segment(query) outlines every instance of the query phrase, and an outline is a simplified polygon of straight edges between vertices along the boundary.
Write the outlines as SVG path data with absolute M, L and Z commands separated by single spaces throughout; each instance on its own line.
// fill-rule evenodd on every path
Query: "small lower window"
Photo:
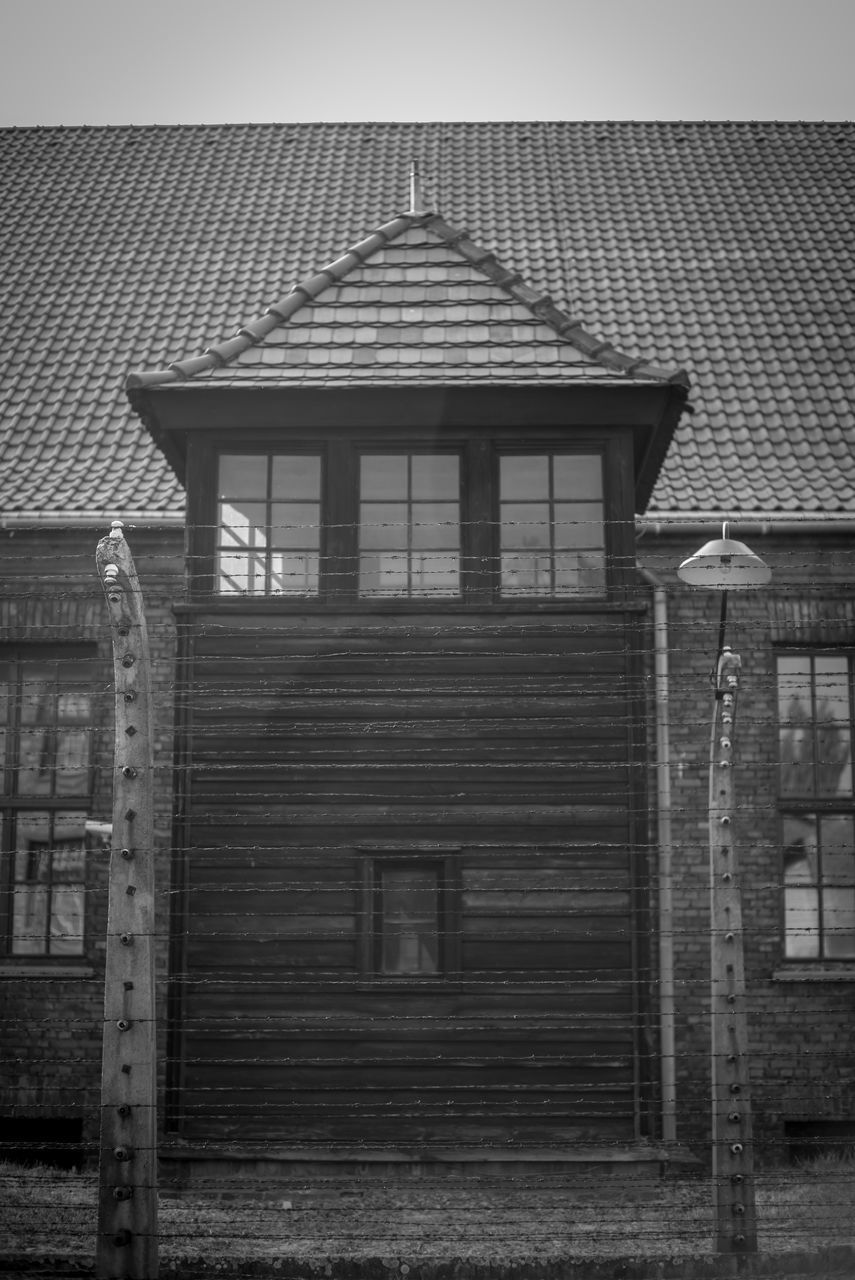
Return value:
M 389 975 L 429 975 L 439 973 L 441 966 L 442 892 L 441 868 L 438 864 L 416 863 L 380 863 L 374 867 L 374 959 L 376 972 Z

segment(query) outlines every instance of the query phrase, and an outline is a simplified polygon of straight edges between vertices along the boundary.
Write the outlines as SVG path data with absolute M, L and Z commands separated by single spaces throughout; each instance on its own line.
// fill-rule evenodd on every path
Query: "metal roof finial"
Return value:
M 413 215 L 423 214 L 425 211 L 421 188 L 421 177 L 417 160 L 412 160 L 410 167 L 410 206 L 407 212 Z

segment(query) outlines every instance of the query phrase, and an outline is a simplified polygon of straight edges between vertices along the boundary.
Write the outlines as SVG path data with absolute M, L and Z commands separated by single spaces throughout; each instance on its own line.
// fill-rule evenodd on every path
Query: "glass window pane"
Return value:
M 459 500 L 459 459 L 456 455 L 434 454 L 414 454 L 411 458 L 412 489 L 411 496 L 414 500 Z
M 549 548 L 550 544 L 549 505 L 544 503 L 503 503 L 501 510 L 501 545 L 503 549 L 514 549 Z
M 818 884 L 817 826 L 815 814 L 784 816 L 783 823 L 784 862 L 784 878 L 786 884 Z
M 503 552 L 501 556 L 501 575 L 502 591 L 504 595 L 548 595 L 552 594 L 551 569 L 551 557 L 548 552 Z
M 49 926 L 49 945 L 50 953 L 56 955 L 78 955 L 83 953 L 84 901 L 84 892 L 82 884 L 55 886 L 51 898 L 51 912 Z
M 827 724 L 818 727 L 816 737 L 816 794 L 823 797 L 852 796 L 852 768 L 851 735 L 849 729 L 845 729 L 836 724 Z
M 794 724 L 803 725 L 811 720 L 811 669 L 810 658 L 805 655 L 790 657 L 779 657 L 777 661 L 779 721 L 781 725 Z
M 360 459 L 360 495 L 362 499 L 405 500 L 408 496 L 408 454 L 383 455 L 365 454 Z
M 301 595 L 317 595 L 319 587 L 319 557 L 317 552 L 308 551 L 304 552 L 281 553 L 273 551 L 270 558 L 271 565 L 270 594 Z
M 437 868 L 413 867 L 380 867 L 381 970 L 387 974 L 414 974 L 436 973 L 439 967 L 439 877 Z
M 18 883 L 13 887 L 12 953 L 18 955 L 45 954 L 47 949 L 47 938 L 48 890 L 46 886 L 29 883 Z
M 458 549 L 460 540 L 459 523 L 459 508 L 457 503 L 419 502 L 412 505 L 412 548 L 439 549 Z
M 408 542 L 408 509 L 406 504 L 384 503 L 366 503 L 361 505 L 360 548 L 364 550 L 377 549 L 406 549 Z
M 780 780 L 781 793 L 786 796 L 798 795 L 809 796 L 813 794 L 814 788 L 813 757 L 813 733 L 809 726 L 799 727 L 792 725 L 780 729 L 779 736 Z
M 320 492 L 321 458 L 316 455 L 274 455 L 272 461 L 271 496 L 275 499 L 287 499 L 320 502 Z
M 547 500 L 549 496 L 549 459 L 547 455 L 507 455 L 500 458 L 500 497 L 501 501 L 537 499 Z
M 246 455 L 224 454 L 219 458 L 219 480 L 218 497 L 227 499 L 246 498 L 265 498 L 267 493 L 267 455 Z
M 47 728 L 20 731 L 19 737 L 19 748 L 17 778 L 17 793 L 22 796 L 49 796 L 52 791 L 52 766 L 51 735 Z
M 266 546 L 266 507 L 264 503 L 248 502 L 222 503 L 220 511 L 220 543 L 227 548 L 255 549 Z
M 853 816 L 848 814 L 823 815 L 821 821 L 822 874 L 824 883 L 855 885 L 855 839 L 853 839 Z
M 555 595 L 587 595 L 604 593 L 606 586 L 605 563 L 605 553 L 591 550 L 583 553 L 564 553 L 555 555 Z
M 278 503 L 272 503 L 270 541 L 273 548 L 282 548 L 317 549 L 319 545 L 319 507 L 313 503 Z
M 855 956 L 855 887 L 844 887 L 836 886 L 826 888 L 823 895 L 823 935 L 825 956 L 831 959 L 837 959 Z
M 785 891 L 785 953 L 788 958 L 816 959 L 820 954 L 819 911 L 819 896 L 817 890 L 803 887 L 787 887 Z
M 555 505 L 555 523 L 554 544 L 557 550 L 570 550 L 578 548 L 598 548 L 604 545 L 604 530 L 602 509 L 600 504 L 588 503 L 560 504 Z
M 373 596 L 382 595 L 398 596 L 407 594 L 409 590 L 408 556 L 406 552 L 393 552 L 364 552 L 360 554 L 359 585 L 360 594 Z
M 455 554 L 440 552 L 414 552 L 412 558 L 411 585 L 411 594 L 416 595 L 442 594 L 446 596 L 458 594 L 460 586 L 459 571 L 459 557 Z
M 218 591 L 222 594 L 263 594 L 265 590 L 265 561 L 263 556 L 244 552 L 221 551 L 219 559 Z
M 848 724 L 850 720 L 849 681 L 849 668 L 848 659 L 844 656 L 816 656 L 815 661 L 816 717 L 819 722 L 836 721 Z
M 553 478 L 555 499 L 573 499 L 590 500 L 602 497 L 602 459 L 600 455 L 559 455 L 553 458 L 554 473 Z

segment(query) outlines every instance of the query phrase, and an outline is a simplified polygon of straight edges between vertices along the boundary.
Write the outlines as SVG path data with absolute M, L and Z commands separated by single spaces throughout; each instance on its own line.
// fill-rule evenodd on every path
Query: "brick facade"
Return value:
M 855 1115 L 855 1076 L 850 1031 L 855 1011 L 855 965 L 827 967 L 824 973 L 788 970 L 782 955 L 781 861 L 776 766 L 775 643 L 855 645 L 854 550 L 847 538 L 756 536 L 746 538 L 774 571 L 772 586 L 756 594 L 731 595 L 728 641 L 743 660 L 734 754 L 738 820 L 735 837 L 743 877 L 752 1072 L 757 1140 L 770 1158 L 781 1154 L 786 1122 L 852 1120 Z M 703 538 L 645 535 L 639 545 L 639 564 L 655 573 L 668 590 L 671 768 L 673 802 L 678 1140 L 702 1146 L 708 1134 L 709 1027 L 708 862 L 707 786 L 711 689 L 709 678 L 717 639 L 719 599 L 711 593 L 690 590 L 677 581 L 675 567 Z M 107 855 L 94 841 L 89 862 L 85 955 L 57 966 L 7 959 L 0 964 L 0 1009 L 6 1050 L 0 1067 L 0 1115 L 20 1117 L 72 1117 L 83 1114 L 85 1141 L 97 1140 Z M 103 531 L 20 532 L 4 535 L 0 555 L 4 589 L 0 603 L 0 643 L 92 643 L 103 665 L 104 687 L 96 745 L 95 819 L 109 820 L 111 812 L 111 650 L 107 614 L 94 569 L 94 548 Z M 176 632 L 172 606 L 183 593 L 183 533 L 127 530 L 146 602 L 155 689 L 156 833 L 158 858 L 159 1016 L 164 1023 L 173 783 L 172 735 Z M 655 819 L 651 861 L 655 864 Z M 650 601 L 650 587 L 638 589 Z

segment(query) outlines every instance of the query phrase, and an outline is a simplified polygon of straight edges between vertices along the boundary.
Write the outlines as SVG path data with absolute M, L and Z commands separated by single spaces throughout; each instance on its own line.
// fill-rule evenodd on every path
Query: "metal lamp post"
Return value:
M 733 773 L 733 740 L 741 660 L 725 643 L 728 591 L 757 589 L 770 581 L 772 571 L 744 544 L 728 538 L 728 524 L 723 525 L 721 538 L 708 542 L 678 567 L 677 574 L 688 585 L 722 591 L 717 655 L 711 678 L 714 688 L 709 775 L 711 986 L 712 1173 L 715 1221 L 715 1244 L 717 1252 L 741 1254 L 757 1252 L 757 1234 L 753 1166 L 753 1141 L 745 986 L 741 891 L 733 829 L 734 796 Z

